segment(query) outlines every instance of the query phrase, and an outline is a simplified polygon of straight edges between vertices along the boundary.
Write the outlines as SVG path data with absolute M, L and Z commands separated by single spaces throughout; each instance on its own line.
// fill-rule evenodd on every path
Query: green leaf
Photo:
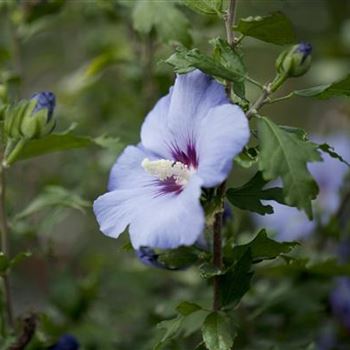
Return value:
M 251 280 L 254 274 L 255 273 L 251 270 L 252 262 L 252 258 L 250 249 L 248 247 L 239 258 L 228 270 L 224 275 L 220 277 L 220 293 L 221 303 L 225 308 L 229 308 L 239 303 L 241 299 L 250 288 Z
M 317 183 L 311 175 L 307 168 L 307 162 L 319 161 L 322 159 L 317 149 L 317 145 L 308 141 L 300 139 L 297 134 L 286 131 L 265 117 L 260 117 L 257 123 L 260 142 L 259 169 L 263 173 L 263 177 L 267 180 L 270 180 L 282 177 L 285 202 L 290 206 L 294 206 L 305 211 L 311 220 L 313 216 L 312 211 L 311 200 L 316 198 L 318 191 Z
M 2 252 L 0 252 L 0 275 L 3 275 L 7 270 L 10 266 L 10 262 L 6 255 Z
M 255 212 L 262 215 L 274 213 L 272 206 L 262 204 L 261 200 L 274 200 L 282 204 L 284 204 L 283 192 L 282 188 L 277 187 L 265 189 L 264 191 L 263 187 L 269 182 L 263 179 L 261 172 L 257 172 L 252 179 L 242 186 L 237 188 L 231 188 L 227 190 L 226 195 L 231 204 L 241 209 L 250 211 Z
M 314 97 L 318 99 L 326 99 L 339 96 L 350 96 L 350 74 L 341 80 L 333 83 L 314 87 L 306 89 L 293 91 L 295 95 L 306 97 Z
M 296 242 L 281 242 L 275 241 L 269 238 L 265 230 L 263 228 L 257 235 L 253 240 L 248 243 L 243 245 L 239 245 L 233 248 L 232 255 L 233 260 L 237 261 L 242 258 L 247 251 L 249 251 L 251 255 L 252 261 L 254 263 L 264 260 L 274 259 L 282 254 L 288 253 L 299 244 Z M 230 252 L 227 253 L 231 256 Z
M 224 314 L 220 312 L 214 312 L 206 317 L 203 325 L 202 330 L 203 339 L 208 350 L 230 350 L 233 345 L 233 341 L 235 334 L 232 329 L 229 318 Z
M 48 207 L 54 207 L 58 206 L 71 208 L 79 210 L 84 212 L 85 208 L 91 207 L 91 203 L 83 199 L 78 195 L 71 192 L 61 187 L 57 186 L 47 186 L 23 211 L 16 215 L 15 219 L 22 219 L 31 215 L 36 212 L 44 209 Z
M 175 338 L 186 337 L 198 331 L 202 325 L 209 312 L 209 311 L 203 309 L 197 305 L 189 302 L 185 302 L 180 304 L 177 308 L 179 314 L 176 318 L 160 322 L 156 327 L 166 330 L 159 342 L 154 346 L 154 350 L 158 350 L 162 348 L 169 341 Z
M 135 30 L 144 34 L 149 34 L 154 28 L 161 39 L 161 40 L 167 43 L 171 41 L 177 41 L 187 45 L 191 45 L 191 37 L 188 31 L 189 27 L 189 22 L 185 16 L 177 9 L 174 2 L 170 1 L 161 1 L 144 0 L 140 1 L 137 1 L 132 13 L 133 25 Z
M 241 153 L 236 157 L 234 161 L 240 166 L 244 168 L 249 168 L 255 164 L 257 163 L 258 159 L 259 151 L 257 147 L 246 148 L 246 146 Z
M 222 275 L 224 272 L 217 267 L 211 263 L 203 263 L 203 264 L 199 266 L 200 276 L 205 279 L 209 279 L 213 277 L 218 275 Z
M 271 14 L 266 16 L 249 17 L 240 19 L 237 26 L 235 26 L 235 30 L 241 33 L 246 36 L 248 36 L 267 42 L 279 45 L 291 44 L 296 42 L 296 37 L 293 26 L 289 19 L 281 12 L 275 12 Z
M 181 247 L 176 249 L 168 250 L 159 254 L 158 261 L 162 264 L 168 267 L 167 268 L 176 270 L 186 268 L 197 262 L 198 258 L 197 252 L 194 248 L 190 247 Z
M 40 139 L 28 140 L 18 156 L 14 161 L 27 159 L 51 153 L 96 146 L 109 149 L 115 152 L 119 152 L 121 148 L 121 144 L 118 138 L 114 138 L 104 135 L 96 138 L 92 138 L 87 136 L 80 136 L 72 135 L 71 132 L 74 126 L 61 133 L 55 133 Z
M 212 39 L 210 43 L 214 46 L 214 50 L 213 55 L 214 59 L 227 69 L 232 72 L 236 72 L 238 76 L 244 77 L 246 73 L 246 68 L 244 64 L 243 60 L 241 56 L 236 49 L 232 48 L 228 43 L 228 42 L 219 38 Z M 241 81 L 237 81 L 233 86 L 234 93 L 239 97 L 245 99 L 245 89 L 244 80 Z
M 341 155 L 340 156 L 337 152 L 336 153 L 334 148 L 326 143 L 319 145 L 319 149 L 326 153 L 327 153 L 333 158 L 337 159 L 341 162 L 345 164 L 350 167 L 349 161 L 348 163 Z
M 59 134 L 52 134 L 47 137 L 41 139 L 33 140 L 29 141 L 24 148 L 20 154 L 18 160 L 22 159 L 26 159 L 35 157 L 50 153 L 68 150 L 72 149 L 83 148 L 90 146 L 93 144 L 90 138 L 78 136 L 67 134 L 63 135 Z
M 157 325 L 158 328 L 166 330 L 160 342 L 161 343 L 163 343 L 174 337 L 178 332 L 180 329 L 181 325 L 183 321 L 183 317 L 179 316 L 175 318 L 170 320 L 166 320 L 161 322 Z
M 0 276 L 2 276 L 7 273 L 7 271 L 13 267 L 14 267 L 28 257 L 30 257 L 32 253 L 28 252 L 21 252 L 17 254 L 14 258 L 10 259 L 2 252 L 0 252 Z
M 242 82 L 244 78 L 236 66 L 235 70 L 228 69 L 214 58 L 207 56 L 203 54 L 197 49 L 188 50 L 184 48 L 177 48 L 175 53 L 166 60 L 165 62 L 173 66 L 177 73 L 186 73 L 195 69 L 196 68 L 207 74 L 231 81 Z
M 187 316 L 193 313 L 194 312 L 201 310 L 202 308 L 198 305 L 197 304 L 185 301 L 185 302 L 180 303 L 176 308 L 177 312 L 184 316 Z
M 15 257 L 11 259 L 10 264 L 11 269 L 13 267 L 14 267 L 19 264 L 24 260 L 32 256 L 32 253 L 28 251 L 26 252 L 22 252 L 18 253 Z
M 224 0 L 182 0 L 183 3 L 192 10 L 202 14 L 211 15 L 217 14 L 220 15 L 222 11 L 223 1 Z

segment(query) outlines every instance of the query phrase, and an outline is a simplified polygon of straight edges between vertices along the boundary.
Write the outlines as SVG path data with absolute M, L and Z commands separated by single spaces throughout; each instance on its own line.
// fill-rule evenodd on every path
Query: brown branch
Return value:
M 222 222 L 223 210 L 215 214 L 213 226 L 213 265 L 217 267 L 221 271 L 223 263 L 222 260 Z M 233 26 L 235 18 L 236 12 L 237 0 L 230 0 L 227 12 L 224 18 L 226 31 L 227 41 L 232 48 L 235 44 L 235 34 L 233 30 Z M 220 285 L 220 276 L 214 276 L 213 281 L 213 310 L 217 311 L 221 308 Z M 226 182 L 223 182 L 218 188 L 216 193 L 217 197 L 222 199 L 225 194 Z M 231 81 L 226 81 L 226 91 L 229 98 L 231 97 L 232 85 Z
M 215 216 L 213 226 L 213 265 L 221 271 L 223 263 L 222 258 L 222 231 L 223 211 L 216 213 Z M 221 308 L 220 285 L 220 275 L 214 276 L 213 281 L 213 310 L 217 311 Z M 224 182 L 218 187 L 217 194 L 218 198 L 223 198 L 224 194 L 225 194 L 226 182 Z
M 36 328 L 37 318 L 35 314 L 31 313 L 22 320 L 22 331 L 16 340 L 14 344 L 10 346 L 8 350 L 21 350 L 25 349 L 33 337 L 35 333 Z

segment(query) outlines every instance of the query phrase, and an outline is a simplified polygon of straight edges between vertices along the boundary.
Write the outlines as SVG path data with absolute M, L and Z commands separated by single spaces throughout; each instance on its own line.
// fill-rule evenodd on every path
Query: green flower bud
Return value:
M 311 57 L 312 47 L 310 43 L 302 42 L 293 46 L 289 49 L 282 52 L 279 56 L 276 61 L 276 68 L 278 73 L 287 77 L 297 77 L 302 75 L 306 73 L 309 69 L 311 65 Z
M 55 106 L 55 95 L 50 92 L 43 92 L 32 95 L 31 100 L 22 100 L 17 104 L 8 108 L 5 113 L 5 132 L 8 137 L 14 139 L 19 139 L 23 138 L 30 139 L 40 138 L 45 136 L 52 132 L 55 126 L 56 122 L 53 117 L 53 113 Z

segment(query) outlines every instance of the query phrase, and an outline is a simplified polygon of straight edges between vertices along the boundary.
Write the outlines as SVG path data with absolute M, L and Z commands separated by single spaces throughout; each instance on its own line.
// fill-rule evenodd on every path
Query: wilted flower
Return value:
M 78 350 L 80 345 L 79 344 L 77 340 L 74 336 L 69 334 L 64 334 L 66 335 L 61 336 L 55 345 L 52 346 L 48 349 L 51 350 Z
M 312 47 L 310 43 L 302 42 L 298 44 L 291 47 L 291 48 L 284 51 L 280 54 L 276 61 L 276 68 L 278 73 L 285 76 L 290 77 L 297 77 L 302 75 L 306 73 L 309 69 L 311 65 L 311 57 Z
M 327 154 L 323 154 L 324 162 L 312 163 L 308 166 L 311 173 L 315 178 L 319 186 L 320 191 L 318 196 L 314 203 L 316 212 L 320 217 L 321 223 L 326 223 L 339 206 L 341 200 L 339 191 L 340 191 L 344 177 L 349 169 L 347 165 L 331 157 Z M 279 240 L 291 240 L 304 238 L 311 234 L 316 226 L 316 222 L 308 220 L 304 213 L 293 207 L 285 206 L 277 203 L 273 203 L 274 213 L 271 215 L 262 216 L 254 215 L 254 220 L 258 225 L 275 231 Z M 326 142 L 334 147 L 336 152 L 338 152 L 345 160 L 350 161 L 350 139 L 347 135 L 337 134 L 326 138 Z M 316 142 L 318 138 L 312 138 Z
M 136 249 L 142 247 L 173 248 L 183 245 L 191 245 L 200 237 L 205 225 L 205 215 L 200 203 L 201 187 L 210 188 L 218 185 L 225 180 L 231 169 L 233 159 L 248 141 L 249 137 L 248 122 L 242 110 L 237 106 L 231 104 L 226 96 L 224 87 L 208 76 L 199 71 L 177 76 L 174 87 L 170 89 L 169 94 L 160 100 L 146 118 L 141 131 L 141 143 L 136 146 L 128 146 L 117 160 L 111 172 L 108 188 L 109 192 L 99 197 L 94 204 L 94 210 L 102 232 L 116 239 L 128 226 L 132 245 Z

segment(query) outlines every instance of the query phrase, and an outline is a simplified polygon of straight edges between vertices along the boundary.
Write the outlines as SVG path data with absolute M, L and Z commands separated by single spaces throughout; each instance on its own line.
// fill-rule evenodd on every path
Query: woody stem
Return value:
M 222 210 L 215 214 L 213 226 L 213 265 L 221 271 L 223 263 L 222 254 L 222 222 L 223 210 Z M 230 0 L 227 11 L 224 17 L 226 31 L 227 41 L 232 48 L 235 44 L 234 40 L 235 36 L 233 29 L 234 22 L 235 18 L 237 1 L 235 0 Z M 220 276 L 216 275 L 213 279 L 213 310 L 217 311 L 221 308 L 220 293 Z M 217 196 L 222 199 L 225 194 L 226 182 L 224 182 L 217 188 Z M 231 94 L 232 86 L 231 82 L 227 81 L 226 84 L 226 91 L 230 99 Z M 223 207 L 223 200 L 222 205 Z

